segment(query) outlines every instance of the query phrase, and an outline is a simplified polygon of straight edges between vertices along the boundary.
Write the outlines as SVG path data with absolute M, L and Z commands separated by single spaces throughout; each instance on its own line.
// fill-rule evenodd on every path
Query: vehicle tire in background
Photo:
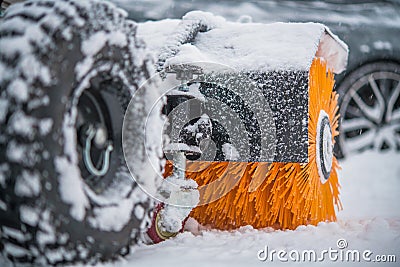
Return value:
M 339 149 L 338 153 L 345 157 L 350 154 L 364 151 L 368 149 L 383 150 L 389 149 L 400 150 L 400 65 L 396 63 L 380 61 L 366 64 L 352 72 L 343 80 L 338 88 L 339 95 L 341 120 L 340 121 L 340 134 L 338 140 Z
M 135 244 L 150 221 L 149 215 L 153 203 L 131 178 L 125 164 L 121 145 L 123 115 L 132 95 L 149 74 L 149 62 L 145 59 L 144 44 L 135 38 L 136 23 L 126 20 L 125 12 L 104 1 L 68 1 L 40 0 L 15 4 L 8 9 L 0 22 L 0 179 L 0 252 L 13 262 L 24 262 L 36 264 L 57 264 L 69 262 L 93 262 L 111 259 L 129 252 L 130 245 Z

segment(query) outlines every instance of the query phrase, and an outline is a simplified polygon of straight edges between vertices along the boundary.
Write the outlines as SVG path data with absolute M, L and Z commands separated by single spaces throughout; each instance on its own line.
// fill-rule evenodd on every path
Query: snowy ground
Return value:
M 196 236 L 187 232 L 157 245 L 136 247 L 133 253 L 115 262 L 99 264 L 95 267 L 106 267 L 155 266 L 170 267 L 184 266 L 191 267 L 216 266 L 220 267 L 259 266 L 306 266 L 320 264 L 324 266 L 400 266 L 400 209 L 398 205 L 400 201 L 400 153 L 389 152 L 385 153 L 369 152 L 358 155 L 354 155 L 341 162 L 342 170 L 340 174 L 342 188 L 341 194 L 344 210 L 338 213 L 338 221 L 334 223 L 321 223 L 317 226 L 301 226 L 293 231 L 275 231 L 271 229 L 256 230 L 249 227 L 243 227 L 239 230 L 230 232 L 213 230 L 205 231 Z M 282 256 L 288 262 L 281 262 L 275 253 L 272 262 L 270 257 L 263 262 L 258 259 L 259 250 L 265 250 L 267 245 L 269 252 L 283 250 L 288 253 Z M 364 254 L 373 261 L 377 255 L 395 255 L 397 262 L 388 263 L 366 262 L 362 260 L 363 253 L 367 250 L 371 251 Z M 304 251 L 315 250 L 317 262 L 304 261 L 300 262 L 293 262 L 289 255 L 295 258 L 297 252 L 301 259 Z M 361 262 L 343 262 L 340 257 L 345 260 L 348 251 L 359 251 L 361 257 Z M 322 251 L 328 249 L 339 251 L 336 255 L 333 251 L 330 257 L 326 252 L 324 261 L 319 261 Z M 341 239 L 340 245 L 347 244 L 346 248 L 339 250 L 337 242 Z M 69 267 L 84 267 L 81 265 L 73 265 Z M 265 258 L 265 253 L 259 255 Z
M 201 266 L 227 266 L 231 267 L 240 266 L 297 266 L 310 265 L 308 261 L 300 263 L 291 261 L 288 255 L 296 256 L 296 251 L 302 256 L 305 250 L 315 250 L 318 259 L 323 250 L 331 248 L 340 252 L 336 255 L 340 258 L 336 261 L 330 260 L 329 253 L 325 254 L 325 260 L 319 263 L 330 266 L 344 264 L 340 259 L 341 254 L 345 260 L 348 250 L 359 250 L 361 257 L 365 250 L 369 250 L 373 253 L 366 252 L 366 257 L 372 260 L 378 255 L 396 255 L 397 263 L 350 262 L 346 266 L 400 266 L 400 209 L 398 205 L 400 201 L 400 154 L 392 152 L 379 154 L 375 152 L 367 152 L 351 157 L 341 163 L 343 169 L 340 174 L 342 188 L 341 193 L 344 210 L 338 213 L 338 223 L 321 223 L 317 226 L 302 226 L 293 231 L 274 231 L 270 229 L 255 230 L 250 227 L 244 227 L 234 232 L 206 231 L 197 236 L 187 232 L 179 235 L 175 238 L 157 245 L 139 247 L 130 255 L 114 263 L 102 264 L 97 267 L 158 266 L 188 266 L 192 267 Z M 287 262 L 281 262 L 275 253 L 273 263 L 269 258 L 265 261 L 260 261 L 256 254 L 267 246 L 269 250 L 285 250 Z M 337 246 L 338 239 L 345 239 L 348 246 L 340 251 Z M 332 260 L 336 257 L 333 251 Z

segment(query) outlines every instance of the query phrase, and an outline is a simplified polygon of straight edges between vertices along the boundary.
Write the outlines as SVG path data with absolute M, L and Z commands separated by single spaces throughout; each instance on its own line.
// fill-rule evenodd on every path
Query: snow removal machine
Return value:
M 141 242 L 156 243 L 175 235 L 183 230 L 189 216 L 201 225 L 223 230 L 231 230 L 247 225 L 257 228 L 294 229 L 298 226 L 336 220 L 335 209 L 342 208 L 339 198 L 338 165 L 333 149 L 338 131 L 338 96 L 334 90 L 334 73 L 340 73 L 346 68 L 348 47 L 324 25 L 316 23 L 285 23 L 259 24 L 245 18 L 238 22 L 231 22 L 206 12 L 191 11 L 182 18 L 136 23 L 127 19 L 127 13 L 108 2 L 95 0 L 77 1 L 34 0 L 11 5 L 0 19 L 0 250 L 6 260 L 36 264 L 95 263 L 128 254 L 132 246 Z

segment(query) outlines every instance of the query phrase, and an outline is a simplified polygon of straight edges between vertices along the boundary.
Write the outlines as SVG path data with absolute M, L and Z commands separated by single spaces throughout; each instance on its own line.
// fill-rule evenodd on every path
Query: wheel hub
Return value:
M 350 79 L 355 81 L 348 85 L 345 84 L 342 90 L 344 93 L 340 110 L 341 115 L 340 134 L 338 141 L 343 155 L 347 155 L 351 153 L 363 151 L 367 149 L 373 149 L 378 150 L 391 149 L 398 150 L 400 146 L 400 76 L 397 72 L 398 67 L 389 63 L 382 64 L 378 63 L 364 66 L 360 71 L 355 73 L 355 78 Z
M 83 157 L 84 163 L 87 169 L 92 175 L 97 176 L 104 176 L 107 172 L 109 168 L 109 164 L 110 154 L 113 149 L 111 142 L 106 140 L 107 135 L 104 127 L 100 126 L 96 128 L 91 125 L 90 124 L 88 129 L 85 133 L 86 137 L 85 140 L 85 144 L 83 152 Z M 93 162 L 91 155 L 92 149 L 92 141 L 98 149 L 105 147 L 102 165 L 99 170 Z
M 318 119 L 317 127 L 316 144 L 316 160 L 318 171 L 319 176 L 322 183 L 324 183 L 328 180 L 332 167 L 333 153 L 333 149 L 332 134 L 330 122 L 328 114 L 323 110 L 321 110 Z
M 79 99 L 78 108 L 77 134 L 79 138 L 82 162 L 80 167 L 85 179 L 90 183 L 93 177 L 102 177 L 108 173 L 110 166 L 110 157 L 113 150 L 113 143 L 111 139 L 110 132 L 106 124 L 106 115 L 105 105 L 101 102 L 100 97 L 90 90 L 85 90 Z

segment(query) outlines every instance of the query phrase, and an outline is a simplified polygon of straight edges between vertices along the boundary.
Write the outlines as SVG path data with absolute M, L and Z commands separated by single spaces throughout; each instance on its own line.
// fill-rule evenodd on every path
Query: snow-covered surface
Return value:
M 200 24 L 205 25 L 207 31 L 215 28 L 219 28 L 224 27 L 225 23 L 226 23 L 225 18 L 224 18 L 220 16 L 216 16 L 212 13 L 210 12 L 206 12 L 198 10 L 194 10 L 196 11 L 191 11 L 184 15 L 182 18 L 184 20 L 200 21 Z
M 226 143 L 222 145 L 222 150 L 226 159 L 229 160 L 237 160 L 240 156 L 238 152 L 234 146 L 233 145 L 229 143 Z
M 128 199 L 123 199 L 117 204 L 113 206 L 104 207 L 98 208 L 93 208 L 93 217 L 89 218 L 89 222 L 92 226 L 103 230 L 110 231 L 120 231 L 125 226 L 128 221 L 129 223 L 131 213 L 134 206 L 132 199 L 126 198 Z M 143 219 L 143 216 L 139 217 Z
M 82 221 L 84 218 L 86 212 L 86 208 L 89 204 L 89 201 L 86 196 L 83 189 L 83 182 L 80 178 L 80 171 L 78 167 L 70 162 L 66 157 L 57 157 L 55 160 L 55 165 L 59 173 L 60 193 L 62 200 L 71 205 L 70 212 L 71 216 L 77 220 Z
M 99 31 L 90 36 L 89 38 L 83 41 L 81 46 L 81 50 L 85 56 L 83 60 L 76 65 L 75 70 L 77 77 L 79 80 L 91 70 L 95 61 L 94 56 L 99 53 L 100 50 L 105 48 L 106 44 L 110 45 L 114 45 L 122 48 L 127 45 L 127 38 L 125 33 L 121 31 L 114 31 L 110 33 L 107 33 L 103 31 Z
M 369 151 L 362 154 L 352 156 L 341 162 L 340 181 L 342 186 L 341 195 L 344 209 L 338 213 L 338 221 L 334 223 L 321 223 L 317 226 L 301 226 L 293 231 L 277 231 L 270 229 L 255 230 L 250 227 L 244 227 L 235 231 L 203 230 L 196 236 L 189 232 L 183 233 L 174 238 L 157 245 L 142 245 L 125 258 L 112 263 L 98 264 L 98 267 L 159 266 L 184 266 L 188 264 L 192 267 L 201 266 L 306 266 L 316 264 L 305 262 L 300 263 L 290 262 L 281 262 L 275 257 L 274 262 L 258 260 L 257 253 L 268 245 L 269 250 L 296 250 L 300 251 L 315 249 L 317 253 L 325 249 L 338 249 L 337 244 L 338 239 L 345 239 L 349 250 L 369 250 L 373 252 L 372 257 L 379 254 L 392 254 L 397 256 L 397 263 L 379 263 L 378 266 L 397 266 L 400 259 L 400 210 L 397 205 L 400 201 L 400 153 L 378 153 Z M 327 258 L 322 264 L 341 266 L 346 263 L 339 262 L 332 262 Z M 356 264 L 351 262 L 346 266 L 373 266 L 362 262 Z M 192 224 L 192 232 L 196 226 Z
M 23 170 L 21 175 L 21 179 L 17 179 L 16 181 L 15 188 L 15 194 L 19 196 L 24 196 L 29 197 L 36 196 L 40 193 L 41 189 L 40 177 L 38 173 L 32 172 L 28 172 L 27 170 Z
M 175 233 L 179 231 L 182 227 L 182 222 L 187 218 L 191 211 L 193 206 L 194 207 L 199 203 L 199 192 L 197 189 L 198 185 L 194 180 L 188 179 L 182 179 L 178 177 L 176 173 L 175 173 L 165 179 L 160 190 L 169 195 L 168 200 L 166 203 L 164 208 L 160 211 L 161 219 L 161 226 L 163 230 L 171 233 Z
M 310 67 L 312 61 L 315 56 L 323 57 L 327 59 L 336 59 L 329 61 L 331 67 L 336 74 L 344 70 L 347 63 L 347 46 L 324 25 L 317 23 L 274 23 L 270 24 L 254 23 L 238 23 L 225 21 L 221 17 L 205 12 L 193 11 L 183 17 L 182 22 L 193 20 L 207 26 L 208 30 L 204 32 L 199 32 L 193 42 L 181 45 L 175 55 L 166 60 L 165 66 L 169 66 L 195 62 L 206 62 L 226 65 L 239 71 L 303 70 L 307 71 Z M 157 22 L 147 22 L 138 25 L 138 36 L 142 37 L 155 54 L 162 52 L 163 44 L 167 41 L 183 34 L 175 31 L 180 21 L 167 19 Z
M 149 21 L 142 23 L 138 24 L 137 31 L 137 35 L 145 40 L 147 49 L 151 52 L 159 52 L 169 37 L 171 37 L 180 21 L 181 20 L 175 19 L 165 19 L 161 21 Z M 163 31 L 160 31 L 160 26 Z

